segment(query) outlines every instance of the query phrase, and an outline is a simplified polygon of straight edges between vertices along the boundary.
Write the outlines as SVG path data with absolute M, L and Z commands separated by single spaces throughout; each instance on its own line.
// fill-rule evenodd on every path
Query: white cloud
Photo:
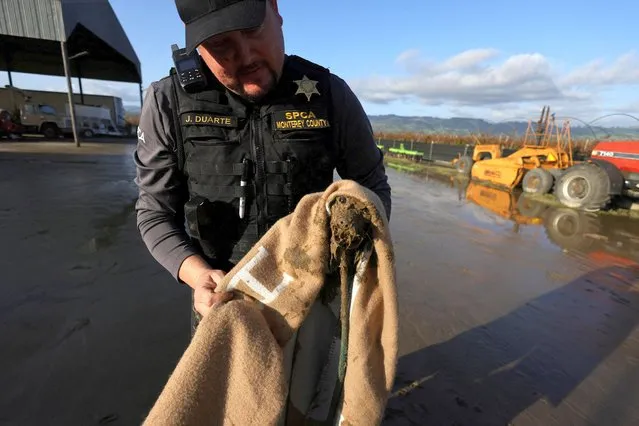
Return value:
M 450 58 L 443 63 L 443 68 L 451 70 L 458 69 L 472 69 L 483 62 L 499 55 L 499 51 L 495 49 L 472 49 L 463 52 Z
M 592 119 L 602 112 L 602 100 L 605 90 L 639 83 L 639 55 L 635 52 L 629 52 L 607 65 L 600 59 L 562 73 L 558 70 L 548 58 L 539 53 L 522 53 L 503 58 L 495 48 L 467 50 L 440 61 L 423 57 L 418 50 L 408 50 L 397 56 L 396 64 L 405 72 L 399 76 L 369 76 L 349 82 L 356 94 L 365 102 L 381 105 L 388 105 L 403 102 L 442 107 L 456 115 L 472 115 L 498 120 L 518 116 L 529 117 L 532 110 L 536 115 L 543 104 L 550 104 L 554 111 L 575 117 L 587 117 Z M 607 104 L 606 108 L 622 107 Z
M 417 49 L 409 49 L 399 54 L 395 62 L 400 65 L 409 66 L 415 62 L 420 60 L 420 51 Z
M 595 60 L 581 67 L 574 70 L 561 80 L 561 83 L 567 86 L 575 86 L 579 85 L 590 86 L 611 86 L 627 84 L 639 84 L 639 56 L 636 52 L 632 51 L 621 56 L 607 67 L 602 59 Z
M 575 93 L 563 93 L 552 80 L 550 63 L 540 54 L 525 54 L 512 56 L 499 65 L 495 66 L 485 65 L 485 61 L 496 56 L 497 52 L 491 49 L 466 51 L 439 63 L 430 63 L 419 58 L 414 51 L 400 55 L 399 61 L 409 73 L 405 76 L 397 77 L 370 77 L 351 82 L 352 87 L 365 101 L 383 103 L 402 99 L 417 100 L 430 105 L 449 103 L 456 105 L 475 105 L 496 104 L 520 101 L 537 101 L 573 97 L 576 101 L 581 98 Z
M 411 49 L 401 53 L 396 59 L 396 63 L 409 73 L 416 74 L 423 77 L 444 74 L 448 72 L 466 70 L 479 71 L 482 62 L 493 58 L 499 54 L 498 50 L 492 49 L 474 49 L 465 51 L 446 60 L 446 61 L 439 63 L 431 60 L 427 60 L 422 57 L 420 51 L 416 49 Z

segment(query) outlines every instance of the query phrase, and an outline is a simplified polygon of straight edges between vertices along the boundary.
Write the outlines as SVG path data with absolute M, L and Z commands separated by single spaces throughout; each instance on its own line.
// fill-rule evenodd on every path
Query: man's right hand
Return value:
M 214 290 L 224 277 L 225 273 L 220 270 L 211 269 L 200 274 L 196 279 L 194 283 L 194 308 L 200 315 L 205 316 L 215 305 L 227 302 L 233 298 L 233 292 L 228 292 L 216 293 Z
M 225 275 L 224 271 L 211 268 L 207 262 L 201 257 L 197 255 L 192 255 L 185 259 L 180 268 L 179 273 L 180 280 L 189 285 L 194 291 L 194 307 L 197 312 L 203 316 L 210 311 L 214 304 L 227 302 L 233 298 L 233 293 L 228 292 L 222 293 L 215 293 L 214 290 Z

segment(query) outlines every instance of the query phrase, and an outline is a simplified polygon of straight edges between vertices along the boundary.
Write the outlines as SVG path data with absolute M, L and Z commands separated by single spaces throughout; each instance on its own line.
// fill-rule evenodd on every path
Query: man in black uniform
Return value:
M 390 219 L 391 198 L 381 152 L 376 146 L 369 121 L 360 103 L 345 82 L 324 68 L 298 57 L 285 54 L 281 18 L 276 0 L 176 0 L 177 10 L 186 27 L 186 47 L 189 52 L 197 50 L 205 65 L 203 70 L 209 80 L 208 87 L 196 93 L 187 93 L 180 85 L 174 72 L 149 86 L 141 113 L 135 157 L 139 198 L 136 206 L 139 231 L 151 255 L 179 281 L 193 288 L 193 309 L 202 316 L 215 304 L 228 300 L 231 296 L 214 293 L 215 285 L 278 219 L 293 211 L 297 202 L 307 193 L 323 191 L 333 180 L 334 169 L 342 178 L 355 180 L 381 197 Z

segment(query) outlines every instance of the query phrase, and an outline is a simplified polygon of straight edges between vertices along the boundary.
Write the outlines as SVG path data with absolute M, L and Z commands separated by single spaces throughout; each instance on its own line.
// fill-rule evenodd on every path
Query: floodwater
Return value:
M 423 178 L 388 170 L 393 190 L 392 233 L 396 250 L 400 311 L 400 355 L 396 386 L 389 402 L 385 425 L 630 425 L 639 423 L 639 264 L 639 220 L 585 215 L 569 210 L 551 208 L 493 189 L 456 183 L 447 178 Z M 186 346 L 190 335 L 190 291 L 177 283 L 152 259 L 137 233 L 133 205 L 136 195 L 130 145 L 123 153 L 110 155 L 0 154 L 0 267 L 4 272 L 0 288 L 0 424 L 121 425 L 140 424 Z
M 404 175 L 391 171 L 394 201 L 391 225 L 396 251 L 400 304 L 400 357 L 394 394 L 389 403 L 385 425 L 630 425 L 639 423 L 639 286 L 639 220 L 581 214 L 571 210 L 547 206 L 478 184 L 462 185 L 447 178 L 429 179 Z

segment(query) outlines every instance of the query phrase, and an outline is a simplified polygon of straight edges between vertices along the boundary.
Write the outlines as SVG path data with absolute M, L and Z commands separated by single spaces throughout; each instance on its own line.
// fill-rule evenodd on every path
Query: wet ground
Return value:
M 396 391 L 388 406 L 387 425 L 638 425 L 639 421 L 639 286 L 639 220 L 587 215 L 531 202 L 501 191 L 472 184 L 468 186 L 447 179 L 431 180 L 392 173 L 394 191 L 393 234 L 397 249 L 400 307 L 400 355 Z
M 639 220 L 587 215 L 537 204 L 494 189 L 452 182 L 449 178 L 419 178 L 389 169 L 394 201 L 391 225 L 396 246 L 400 305 L 400 357 L 396 390 L 389 403 L 386 425 L 629 425 L 639 423 L 639 265 Z M 4 272 L 0 285 L 0 424 L 139 425 L 189 341 L 189 290 L 178 285 L 150 256 L 135 229 L 132 145 L 113 145 L 109 149 L 89 146 L 81 155 L 27 153 L 0 152 L 0 266 Z
M 134 145 L 110 147 L 116 155 L 96 155 L 87 147 L 85 154 L 65 155 L 0 153 L 0 269 L 4 272 L 0 284 L 0 425 L 132 425 L 140 423 L 188 342 L 190 293 L 155 264 L 140 239 L 136 229 L 133 205 L 137 192 L 131 180 L 135 174 L 130 155 Z

